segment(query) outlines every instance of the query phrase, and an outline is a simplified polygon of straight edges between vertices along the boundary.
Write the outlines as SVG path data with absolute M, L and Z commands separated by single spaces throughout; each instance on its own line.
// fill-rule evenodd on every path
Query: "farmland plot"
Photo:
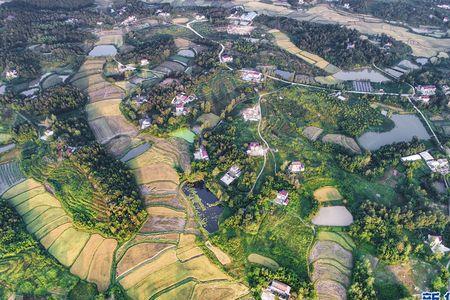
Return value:
M 65 212 L 58 200 L 45 190 L 44 186 L 38 182 L 32 179 L 28 179 L 13 186 L 1 196 L 10 203 L 22 217 L 26 225 L 27 230 L 36 237 L 47 251 L 62 264 L 69 268 L 72 273 L 87 281 L 95 283 L 100 291 L 104 291 L 110 286 L 110 276 L 113 260 L 113 255 L 117 245 L 117 241 L 113 239 L 106 239 L 97 234 L 92 234 L 81 230 L 74 227 L 71 217 Z
M 17 162 L 10 162 L 6 163 L 0 164 L 0 195 L 8 189 L 13 186 L 22 181 L 24 178 L 20 170 Z
M 344 233 L 340 233 L 320 231 L 318 236 L 318 240 L 312 248 L 310 255 L 309 260 L 313 268 L 312 279 L 317 291 L 319 299 L 327 299 L 331 297 L 334 299 L 347 299 L 347 289 L 350 284 L 351 274 L 351 270 L 353 266 L 353 258 L 352 251 L 355 245 L 349 236 Z

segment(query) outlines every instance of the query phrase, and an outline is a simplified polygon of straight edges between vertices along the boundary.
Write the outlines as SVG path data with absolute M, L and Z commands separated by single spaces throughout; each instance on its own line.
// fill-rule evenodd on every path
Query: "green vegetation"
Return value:
M 19 215 L 4 201 L 0 199 L 0 222 L 2 225 L 0 229 L 0 279 L 2 283 L 0 288 L 0 292 L 5 298 L 11 291 L 21 295 L 39 297 L 48 297 L 58 290 L 66 291 L 70 291 L 79 280 L 53 259 L 49 257 L 27 231 Z M 58 298 L 62 296 L 56 294 L 53 296 Z
M 374 282 L 375 280 L 373 276 L 370 261 L 366 259 L 357 260 L 353 271 L 352 278 L 352 284 L 349 289 L 349 300 L 368 300 L 376 298 L 376 295 L 374 287 Z
M 339 67 L 348 68 L 358 66 L 365 66 L 374 63 L 378 65 L 391 65 L 402 59 L 411 51 L 410 47 L 384 34 L 373 38 L 379 42 L 379 46 L 366 39 L 361 39 L 359 31 L 335 24 L 322 24 L 310 22 L 294 20 L 286 17 L 270 17 L 263 15 L 257 18 L 257 21 L 271 28 L 275 28 L 287 33 L 295 45 L 301 49 L 318 55 L 330 62 Z M 389 49 L 382 47 L 387 44 L 393 44 Z
M 77 149 L 74 153 L 63 151 L 64 147 L 59 146 L 55 149 L 51 146 L 36 148 L 29 148 L 22 153 L 22 166 L 27 175 L 33 177 L 42 182 L 48 182 L 53 188 L 58 199 L 63 203 L 65 208 L 71 215 L 75 223 L 80 226 L 99 231 L 105 235 L 115 237 L 121 240 L 129 238 L 140 226 L 145 217 L 145 212 L 142 207 L 137 185 L 131 171 L 127 169 L 125 165 L 108 155 L 100 145 L 94 144 Z

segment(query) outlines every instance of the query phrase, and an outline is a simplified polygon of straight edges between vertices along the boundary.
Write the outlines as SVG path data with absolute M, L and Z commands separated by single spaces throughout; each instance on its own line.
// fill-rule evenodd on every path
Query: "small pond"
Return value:
M 212 193 L 202 185 L 198 185 L 193 187 L 189 187 L 185 186 L 184 191 L 186 195 L 191 196 L 191 192 L 195 192 L 201 202 L 201 205 L 198 201 L 193 201 L 196 210 L 200 218 L 205 221 L 204 227 L 210 234 L 218 230 L 218 222 L 219 218 L 223 211 L 223 207 L 218 204 L 220 200 Z
M 390 81 L 389 79 L 380 73 L 371 69 L 360 69 L 362 70 L 348 71 L 339 71 L 338 73 L 334 74 L 334 78 L 345 81 L 370 80 L 368 81 L 375 82 L 386 82 Z
M 89 53 L 89 56 L 93 57 L 110 56 L 114 56 L 117 54 L 117 50 L 115 46 L 113 45 L 97 45 L 99 46 L 95 46 Z
M 398 115 L 394 114 L 391 118 L 395 124 L 395 126 L 392 130 L 385 132 L 366 132 L 360 137 L 358 139 L 359 144 L 365 149 L 373 151 L 378 149 L 383 146 L 398 142 L 407 142 L 411 141 L 415 137 L 423 140 L 431 138 L 430 136 L 419 118 L 415 115 Z

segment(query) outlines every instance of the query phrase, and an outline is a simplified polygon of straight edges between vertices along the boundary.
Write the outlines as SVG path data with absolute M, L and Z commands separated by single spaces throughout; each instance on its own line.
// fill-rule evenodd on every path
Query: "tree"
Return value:
M 376 299 L 376 295 L 374 287 L 374 282 L 375 280 L 373 276 L 370 261 L 367 259 L 359 259 L 356 263 L 353 271 L 352 282 L 348 292 L 349 300 L 369 300 Z

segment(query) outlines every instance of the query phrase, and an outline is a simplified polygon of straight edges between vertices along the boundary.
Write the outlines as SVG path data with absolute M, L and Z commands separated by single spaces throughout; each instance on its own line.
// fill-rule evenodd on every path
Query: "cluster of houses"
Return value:
M 194 95 L 189 95 L 189 96 L 183 93 L 179 94 L 173 98 L 172 103 L 175 107 L 175 115 L 178 116 L 185 115 L 190 111 L 186 108 L 186 104 L 192 102 L 198 98 Z
M 241 14 L 237 12 L 228 17 L 229 21 L 230 19 L 230 23 L 227 27 L 227 33 L 229 34 L 240 35 L 250 35 L 253 30 L 254 30 L 254 26 L 252 26 L 253 21 L 257 14 L 256 12 L 248 12 Z
M 274 300 L 278 299 L 283 300 L 288 300 L 290 296 L 291 287 L 288 285 L 282 282 L 275 280 L 273 280 L 269 286 L 265 289 L 262 291 L 261 298 L 263 300 Z
M 443 175 L 446 175 L 450 173 L 449 162 L 448 164 L 448 159 L 436 159 L 427 151 L 425 151 L 418 154 L 403 157 L 400 159 L 404 162 L 408 162 L 422 160 L 422 159 L 425 161 L 427 165 L 433 173 L 439 173 Z
M 235 165 L 231 167 L 220 180 L 223 183 L 227 186 L 228 186 L 238 178 L 240 177 L 241 173 L 241 171 L 239 167 Z
M 416 96 L 415 100 L 418 101 L 419 101 L 425 104 L 428 104 L 430 100 L 430 97 L 436 94 L 436 89 L 437 89 L 435 85 L 421 85 L 416 87 L 416 91 L 420 93 L 420 95 Z
M 245 81 L 256 83 L 259 83 L 263 81 L 264 77 L 262 73 L 255 70 L 254 70 L 245 69 L 241 70 L 241 79 Z

